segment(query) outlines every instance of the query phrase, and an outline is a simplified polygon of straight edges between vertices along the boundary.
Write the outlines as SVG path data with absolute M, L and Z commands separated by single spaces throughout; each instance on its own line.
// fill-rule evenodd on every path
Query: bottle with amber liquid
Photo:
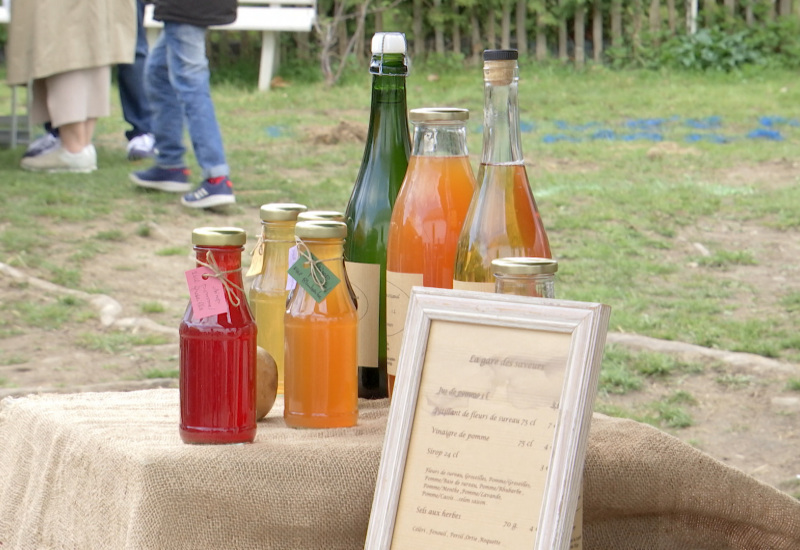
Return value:
M 262 235 L 254 255 L 261 263 L 260 268 L 251 283 L 249 297 L 258 328 L 258 345 L 266 350 L 275 360 L 278 371 L 278 393 L 282 394 L 284 386 L 284 317 L 288 294 L 287 284 L 290 250 L 295 245 L 294 228 L 298 214 L 307 210 L 305 205 L 293 203 L 269 203 L 261 206 L 260 213 Z
M 475 189 L 475 181 L 468 154 L 466 138 L 466 124 L 469 114 L 468 110 L 455 108 L 426 108 L 410 110 L 410 119 L 414 127 L 412 153 L 406 175 L 393 210 L 389 231 L 387 263 L 387 363 L 389 396 L 392 394 L 410 294 L 413 286 L 452 288 L 454 261 L 458 236 Z
M 361 165 L 345 213 L 349 234 L 344 253 L 347 271 L 358 300 L 359 324 L 358 385 L 360 398 L 379 398 L 387 396 L 386 349 L 386 263 L 387 243 L 391 213 L 407 168 L 409 155 L 411 150 L 406 98 L 406 78 L 408 74 L 405 36 L 401 33 L 376 33 L 372 40 L 372 56 L 370 67 L 372 78 L 371 106 L 367 140 Z
M 298 283 L 291 293 L 285 316 L 285 373 L 284 418 L 287 426 L 295 428 L 328 428 L 356 426 L 358 415 L 357 355 L 358 321 L 355 305 L 345 283 L 343 244 L 347 234 L 346 223 L 334 221 L 303 221 L 297 223 L 295 229 L 299 258 L 289 272 Z
M 484 123 L 482 153 L 477 179 L 478 186 L 472 199 L 465 223 L 460 234 L 456 255 L 453 288 L 494 292 L 494 277 L 490 261 L 503 257 L 551 257 L 549 242 L 528 179 L 521 147 L 518 100 L 518 52 L 514 50 L 485 50 L 484 55 Z
M 241 272 L 241 255 L 246 239 L 245 231 L 238 228 L 205 228 L 196 228 L 192 233 L 192 242 L 196 253 L 197 269 L 187 272 L 187 280 L 194 280 L 194 286 L 191 292 L 195 297 L 189 304 L 179 328 L 180 354 L 179 392 L 180 396 L 180 436 L 185 443 L 240 443 L 253 441 L 256 434 L 256 366 L 257 328 L 246 299 Z M 217 287 L 207 289 L 201 285 L 213 279 Z M 213 304 L 219 313 L 207 314 Z

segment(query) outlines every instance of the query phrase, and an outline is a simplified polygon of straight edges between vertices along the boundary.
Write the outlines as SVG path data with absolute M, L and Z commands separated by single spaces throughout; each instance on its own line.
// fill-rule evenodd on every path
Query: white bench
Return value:
M 308 32 L 312 30 L 316 17 L 316 0 L 239 0 L 236 22 L 227 25 L 210 27 L 214 29 L 237 31 L 262 31 L 262 43 L 258 86 L 259 90 L 268 90 L 273 76 L 279 65 L 279 31 L 300 32 Z M 149 3 L 146 7 L 144 23 L 152 44 L 152 34 L 150 30 L 160 28 L 162 23 L 153 19 L 153 6 Z

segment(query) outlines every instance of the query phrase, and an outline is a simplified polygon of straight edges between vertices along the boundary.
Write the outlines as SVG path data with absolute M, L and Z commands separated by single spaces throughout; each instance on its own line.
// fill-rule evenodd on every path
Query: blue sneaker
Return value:
M 183 196 L 180 202 L 185 206 L 193 208 L 206 208 L 236 203 L 236 201 L 233 191 L 233 184 L 227 176 L 222 176 L 206 179 L 196 190 Z
M 185 193 L 190 190 L 192 186 L 189 180 L 189 172 L 187 168 L 164 168 L 157 166 L 153 166 L 145 170 L 136 172 L 130 174 L 130 179 L 139 186 L 150 189 L 154 189 L 167 192 Z

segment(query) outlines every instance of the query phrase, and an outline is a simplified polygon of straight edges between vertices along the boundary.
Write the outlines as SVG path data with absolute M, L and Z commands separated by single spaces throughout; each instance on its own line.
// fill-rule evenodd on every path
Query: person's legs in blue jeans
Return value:
M 145 90 L 145 65 L 149 49 L 143 24 L 144 4 L 143 0 L 137 0 L 137 39 L 134 64 L 121 64 L 117 66 L 117 72 L 120 100 L 124 119 L 133 127 L 125 132 L 126 138 L 130 140 L 140 135 L 151 133 L 151 112 Z
M 138 186 L 162 191 L 184 193 L 191 190 L 192 186 L 189 182 L 188 171 L 185 164 L 184 157 L 186 150 L 183 144 L 184 120 L 182 107 L 170 83 L 169 70 L 167 63 L 167 41 L 163 30 L 147 58 L 145 69 L 145 89 L 152 113 L 151 128 L 156 144 L 155 165 L 147 169 L 131 173 L 129 178 Z
M 152 126 L 156 142 L 156 164 L 152 168 L 131 174 L 131 179 L 139 186 L 166 191 L 182 192 L 188 184 L 184 159 L 186 149 L 183 143 L 184 122 L 188 128 L 196 160 L 201 167 L 203 181 L 196 190 L 183 196 L 181 204 L 194 208 L 205 208 L 234 203 L 233 186 L 228 177 L 229 171 L 223 148 L 222 139 L 210 93 L 209 77 L 210 73 L 205 48 L 206 28 L 166 21 L 161 35 L 148 56 L 146 67 L 146 89 L 153 113 Z
M 163 37 L 166 43 L 166 64 L 169 68 L 169 82 L 178 102 L 182 107 L 196 159 L 202 170 L 202 178 L 206 179 L 229 175 L 229 168 L 226 161 L 221 135 L 210 91 L 209 77 L 210 73 L 205 47 L 206 28 L 192 25 L 166 21 L 164 27 Z M 160 123 L 172 124 L 173 118 L 162 119 L 160 115 L 156 115 Z M 157 133 L 156 140 L 160 156 L 161 142 Z M 154 83 L 154 87 L 162 85 L 160 81 Z
M 156 140 L 157 154 L 155 158 L 157 166 L 161 168 L 185 168 L 184 155 L 186 150 L 183 144 L 184 118 L 182 106 L 171 84 L 167 56 L 167 33 L 165 29 L 161 34 L 147 57 L 145 74 L 146 76 L 145 87 L 152 111 L 152 132 Z

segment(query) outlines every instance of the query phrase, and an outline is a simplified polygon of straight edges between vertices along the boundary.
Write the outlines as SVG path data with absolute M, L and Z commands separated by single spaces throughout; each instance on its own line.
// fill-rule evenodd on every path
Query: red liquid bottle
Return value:
M 257 329 L 242 287 L 241 256 L 246 239 L 245 231 L 237 228 L 198 228 L 193 231 L 192 238 L 198 266 L 209 270 L 206 274 L 198 277 L 204 280 L 216 279 L 221 283 L 215 291 L 210 290 L 206 293 L 192 289 L 193 297 L 198 305 L 190 301 L 179 328 L 180 342 L 180 436 L 185 443 L 211 443 L 218 444 L 252 442 L 256 434 L 256 345 Z M 205 304 L 227 302 L 227 312 L 213 314 L 197 318 L 203 299 Z

